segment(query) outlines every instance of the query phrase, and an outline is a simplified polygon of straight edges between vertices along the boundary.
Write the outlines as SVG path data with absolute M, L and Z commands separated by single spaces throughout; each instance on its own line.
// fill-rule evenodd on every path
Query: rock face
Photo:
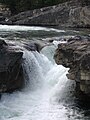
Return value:
M 0 41 L 0 93 L 7 92 L 13 92 L 14 90 L 21 89 L 23 87 L 24 83 L 23 73 L 22 64 L 22 58 L 23 52 L 19 52 L 19 51 L 14 49 L 12 46 L 8 45 L 5 41 L 1 40 Z
M 90 96 L 90 39 L 83 39 L 80 37 L 77 37 L 69 39 L 67 43 L 65 44 L 59 44 L 54 57 L 56 62 L 59 65 L 60 64 L 71 69 L 67 72 L 69 72 L 67 75 L 68 78 L 72 80 L 75 80 L 77 84 L 78 82 L 79 86 L 79 87 L 82 92 L 86 94 L 89 94 Z
M 71 23 L 71 28 L 72 26 L 75 27 L 90 27 L 90 6 L 84 6 L 86 7 L 81 7 L 75 8 L 70 10 L 69 16 L 69 20 Z
M 72 0 L 72 1 L 61 4 L 60 4 L 53 6 L 43 8 L 34 10 L 32 10 L 20 13 L 18 15 L 12 16 L 9 20 L 4 23 L 5 24 L 10 24 L 27 25 L 34 25 L 47 26 L 51 26 L 68 27 L 89 27 L 90 25 L 90 2 L 89 0 L 87 6 L 81 4 L 85 2 L 82 2 L 82 0 Z

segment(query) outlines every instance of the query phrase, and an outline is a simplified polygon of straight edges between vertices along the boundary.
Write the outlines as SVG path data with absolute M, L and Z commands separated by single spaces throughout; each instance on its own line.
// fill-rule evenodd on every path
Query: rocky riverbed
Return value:
M 59 44 L 54 56 L 55 61 L 58 65 L 62 65 L 67 68 L 70 68 L 68 72 L 67 77 L 71 80 L 75 80 L 77 84 L 78 86 L 79 84 L 79 89 L 84 93 L 89 95 L 90 93 L 90 55 L 90 38 L 88 37 L 77 36 L 69 38 L 66 40 L 64 39 L 65 42 Z M 23 50 L 26 49 L 30 51 L 36 51 L 40 52 L 41 49 L 46 46 L 51 45 L 53 44 L 53 40 L 51 41 L 40 42 L 40 41 L 33 43 L 35 42 L 24 42 L 20 43 L 20 46 L 22 47 L 17 48 L 16 45 L 7 41 L 7 44 L 4 40 L 0 40 L 0 57 L 1 55 L 0 64 L 0 92 L 7 92 L 14 91 L 14 90 L 22 88 L 25 82 L 24 79 L 23 73 L 23 69 L 22 65 L 24 60 L 23 59 L 22 54 L 23 56 Z

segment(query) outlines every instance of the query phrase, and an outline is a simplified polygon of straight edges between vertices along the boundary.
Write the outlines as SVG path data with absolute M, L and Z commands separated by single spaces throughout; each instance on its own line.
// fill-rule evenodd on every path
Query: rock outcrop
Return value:
M 11 45 L 11 46 L 7 44 L 4 40 L 0 40 L 0 93 L 7 92 L 13 92 L 14 90 L 18 90 L 22 88 L 24 84 L 23 70 L 22 65 L 22 58 L 23 52 L 16 50 L 18 49 L 14 50 L 16 49 L 12 47 L 15 47 Z
M 69 17 L 69 22 L 71 23 L 70 27 L 73 27 L 71 26 L 76 27 L 85 27 L 90 28 L 90 6 L 86 6 L 84 7 L 78 7 L 70 10 Z
M 77 37 L 76 37 L 69 39 L 67 43 L 63 44 L 59 44 L 54 57 L 56 62 L 59 65 L 60 64 L 71 69 L 67 72 L 69 72 L 67 75 L 68 78 L 72 80 L 75 80 L 78 85 L 79 83 L 79 87 L 82 92 L 86 94 L 90 95 L 90 41 L 89 37 L 88 39 L 83 39 L 79 36 Z
M 87 7 L 86 4 L 84 5 L 81 4 L 85 2 L 79 2 L 83 0 L 73 0 L 65 3 L 52 6 L 39 9 L 32 10 L 24 12 L 22 12 L 17 15 L 13 16 L 7 21 L 3 22 L 3 24 L 10 24 L 25 25 L 29 25 L 46 26 L 50 26 L 67 27 L 90 27 L 90 2 L 88 1 Z

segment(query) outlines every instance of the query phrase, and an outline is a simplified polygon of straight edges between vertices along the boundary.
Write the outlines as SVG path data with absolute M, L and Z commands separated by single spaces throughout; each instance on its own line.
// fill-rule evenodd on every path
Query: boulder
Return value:
M 59 65 L 60 64 L 64 66 L 65 67 L 66 67 L 70 68 L 68 72 L 67 77 L 72 80 L 75 80 L 77 84 L 78 82 L 79 84 L 80 89 L 83 93 L 88 94 L 90 95 L 90 38 L 86 39 L 84 37 L 84 39 L 81 37 L 75 37 L 70 39 L 69 39 L 67 43 L 63 44 L 63 43 L 58 45 L 58 47 L 55 53 L 54 58 L 56 62 Z
M 22 58 L 23 52 L 17 50 L 16 51 L 14 47 L 13 49 L 13 46 L 8 45 L 4 40 L 0 40 L 0 93 L 7 92 L 13 92 L 14 90 L 18 90 L 22 88 L 24 84 L 23 70 L 22 65 L 22 60 L 23 60 Z

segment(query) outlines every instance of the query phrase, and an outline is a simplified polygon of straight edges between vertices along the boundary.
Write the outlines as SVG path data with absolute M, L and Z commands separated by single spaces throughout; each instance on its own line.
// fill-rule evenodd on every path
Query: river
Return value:
M 53 45 L 43 48 L 40 53 L 33 51 L 32 52 L 25 49 L 24 49 L 23 53 L 23 57 L 25 60 L 23 64 L 23 67 L 25 76 L 26 84 L 24 89 L 20 91 L 17 91 L 11 94 L 7 94 L 7 93 L 3 94 L 1 99 L 0 102 L 0 120 L 90 120 L 90 113 L 89 115 L 90 110 L 87 106 L 79 104 L 78 100 L 75 95 L 75 82 L 67 79 L 66 75 L 68 72 L 69 68 L 66 68 L 61 65 L 56 65 L 54 61 L 53 56 L 57 47 L 58 43 L 62 42 L 58 40 L 60 40 L 64 38 L 68 38 L 75 35 L 79 35 L 81 34 L 85 36 L 88 34 L 82 31 L 68 30 L 60 30 L 52 28 L 36 27 L 16 26 L 14 26 L 0 25 L 0 39 L 4 39 L 4 40 L 16 43 L 18 46 L 23 40 L 23 42 L 30 41 L 45 41 L 51 39 L 55 40 L 54 41 Z

